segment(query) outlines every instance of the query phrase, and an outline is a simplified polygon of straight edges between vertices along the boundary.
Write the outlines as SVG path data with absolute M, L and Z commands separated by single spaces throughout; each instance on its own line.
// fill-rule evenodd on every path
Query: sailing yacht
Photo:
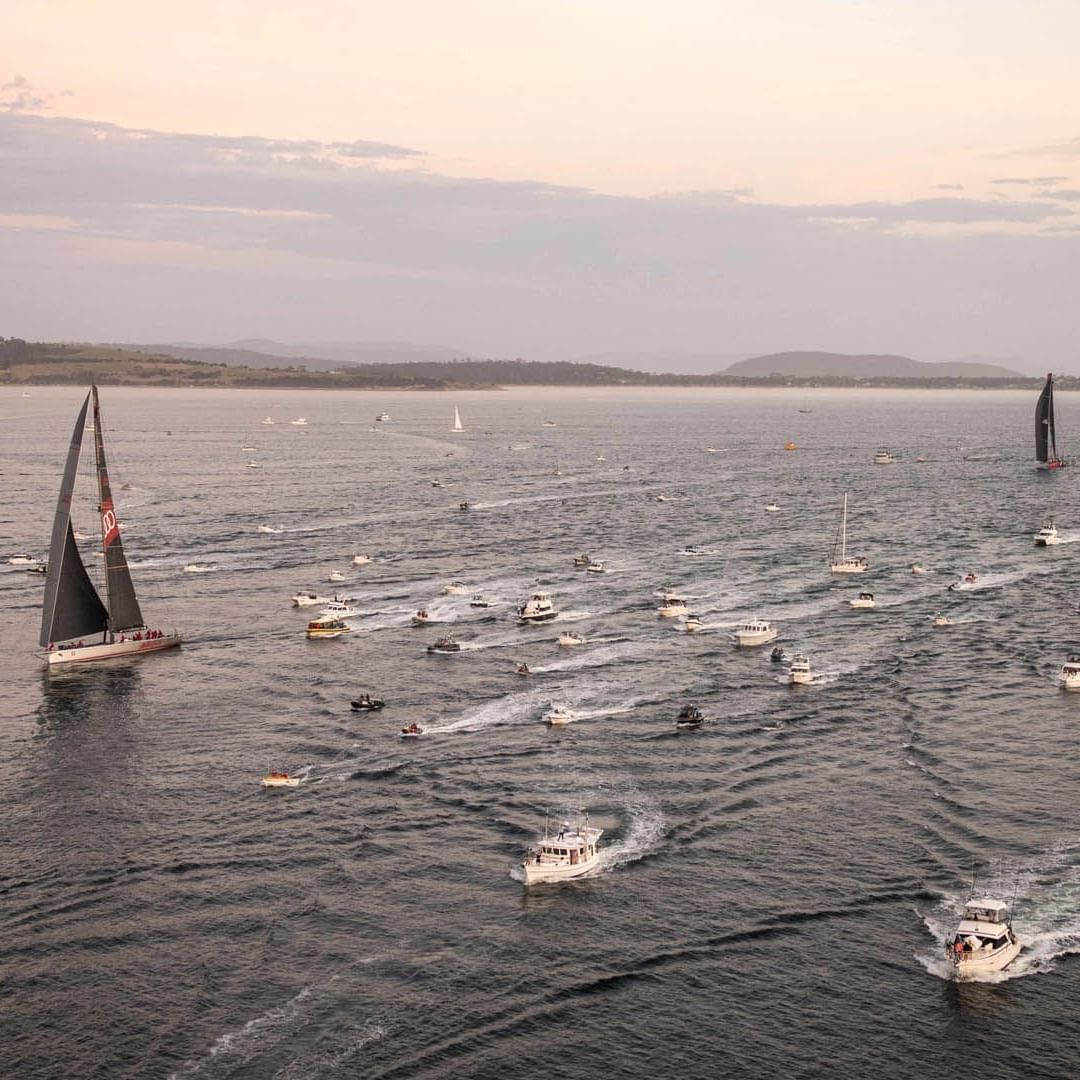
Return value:
M 1048 372 L 1046 382 L 1037 401 L 1035 417 L 1035 438 L 1036 458 L 1039 463 L 1038 468 L 1045 470 L 1054 470 L 1065 467 L 1068 463 L 1057 454 L 1053 397 L 1053 374 Z
M 148 628 L 143 618 L 126 561 L 108 475 L 97 386 L 92 386 L 79 412 L 69 448 L 53 524 L 39 641 L 49 666 L 67 663 L 82 663 L 151 652 L 180 645 L 182 637 L 174 631 L 166 632 Z M 91 401 L 104 561 L 106 603 L 101 598 L 82 561 L 71 524 L 71 507 L 87 414 Z
M 841 521 L 833 547 L 830 567 L 831 573 L 860 573 L 865 572 L 870 568 L 866 559 L 862 557 L 849 557 L 846 553 L 846 529 L 848 496 L 846 491 L 843 498 L 843 504 Z
M 458 409 L 455 405 L 453 420 L 449 430 L 456 433 L 463 432 L 464 430 Z

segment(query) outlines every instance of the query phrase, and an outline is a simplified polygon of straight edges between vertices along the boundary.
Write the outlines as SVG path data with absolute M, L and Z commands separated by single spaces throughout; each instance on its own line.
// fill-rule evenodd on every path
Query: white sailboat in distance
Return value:
M 463 432 L 464 428 L 460 416 L 458 408 L 455 405 L 453 420 L 449 430 L 452 432 Z

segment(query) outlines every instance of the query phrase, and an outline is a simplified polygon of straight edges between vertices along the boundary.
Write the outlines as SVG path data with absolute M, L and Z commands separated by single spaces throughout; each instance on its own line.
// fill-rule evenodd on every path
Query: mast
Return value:
M 847 508 L 848 495 L 845 491 L 843 498 L 841 533 L 841 562 L 846 561 L 846 530 Z
M 103 424 L 101 418 L 97 387 L 92 386 L 95 445 L 103 551 L 105 561 L 106 597 L 109 615 L 109 627 L 114 633 L 133 628 L 141 628 L 144 623 L 127 564 L 112 498 L 103 440 Z

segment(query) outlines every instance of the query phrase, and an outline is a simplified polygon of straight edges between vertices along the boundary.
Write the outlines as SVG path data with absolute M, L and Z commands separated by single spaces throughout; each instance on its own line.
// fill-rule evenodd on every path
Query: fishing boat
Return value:
M 700 728 L 704 721 L 704 715 L 698 707 L 692 704 L 687 704 L 682 707 L 679 712 L 676 719 L 676 727 L 685 729 L 688 728 Z
M 658 616 L 662 618 L 673 618 L 688 614 L 688 608 L 686 600 L 674 594 L 669 593 L 664 596 L 661 606 L 658 609 Z
M 294 788 L 300 785 L 300 778 L 292 775 L 284 771 L 270 771 L 262 777 L 260 783 L 263 788 Z
M 559 613 L 553 602 L 549 593 L 545 591 L 537 591 L 519 608 L 517 614 L 520 623 L 525 624 L 548 621 L 557 617 Z
M 462 646 L 452 637 L 447 635 L 428 645 L 426 651 L 430 654 L 450 654 L 459 652 Z
M 355 554 L 352 559 L 352 564 L 358 566 L 367 564 L 371 562 L 371 557 L 366 554 Z
M 561 646 L 576 646 L 586 644 L 586 639 L 580 634 L 573 631 L 565 631 L 558 637 L 558 644 Z
M 813 675 L 810 663 L 808 657 L 802 654 L 797 654 L 792 660 L 789 669 L 789 679 L 792 684 L 801 685 L 810 684 L 813 680 Z
M 306 637 L 310 640 L 333 639 L 352 632 L 353 628 L 339 618 L 335 617 L 322 617 L 309 622 L 306 628 Z
M 874 594 L 869 592 L 860 592 L 856 598 L 849 601 L 850 607 L 858 609 L 873 609 L 875 606 Z
M 843 498 L 841 521 L 834 542 L 830 565 L 831 573 L 859 573 L 866 572 L 870 566 L 864 557 L 849 557 L 846 553 L 846 534 L 848 495 L 846 491 Z
M 298 607 L 322 605 L 329 601 L 313 592 L 300 592 L 291 597 L 293 605 Z
M 764 620 L 752 620 L 740 624 L 732 636 L 733 643 L 740 647 L 754 647 L 763 645 L 775 639 L 780 631 L 772 624 Z
M 952 625 L 952 620 L 943 613 L 937 612 L 932 621 L 932 627 L 944 627 Z
M 125 557 L 107 467 L 97 386 L 92 386 L 79 412 L 69 448 L 54 519 L 48 558 L 40 636 L 39 640 L 50 668 L 59 664 L 97 661 L 161 650 L 181 645 L 181 636 L 174 631 L 166 632 L 146 627 Z M 106 599 L 103 603 L 80 558 L 71 523 L 71 506 L 87 413 L 93 402 L 94 440 Z
M 892 452 L 885 448 L 880 448 L 875 454 L 873 458 L 873 463 L 880 465 L 895 463 L 896 459 Z
M 458 408 L 455 405 L 453 419 L 449 429 L 452 433 L 459 433 L 464 431 Z
M 546 820 L 543 835 L 536 846 L 528 851 L 521 864 L 525 885 L 556 882 L 580 877 L 597 867 L 601 860 L 598 843 L 603 830 L 589 826 L 587 814 L 573 823 L 563 822 L 557 832 L 553 832 Z
M 1055 419 L 1053 397 L 1053 374 L 1048 372 L 1045 384 L 1037 401 L 1035 416 L 1035 446 L 1038 468 L 1045 470 L 1055 470 L 1066 466 L 1067 462 L 1059 456 L 1056 442 Z
M 1062 688 L 1071 691 L 1080 689 L 1080 654 L 1069 654 L 1065 662 L 1058 673 L 1057 678 Z
M 571 710 L 564 707 L 554 706 L 544 715 L 544 721 L 550 726 L 565 726 L 574 722 L 577 718 L 576 714 Z
M 1002 970 L 1018 956 L 1022 946 L 1013 931 L 1008 906 L 1004 901 L 985 896 L 977 898 L 973 896 L 966 902 L 963 914 L 953 938 L 945 943 L 945 955 L 952 962 L 957 979 L 970 979 Z
M 1033 536 L 1033 541 L 1036 546 L 1048 546 L 1060 544 L 1062 542 L 1055 524 L 1052 519 Z
M 697 633 L 704 629 L 705 625 L 701 617 L 695 614 L 688 613 L 685 620 L 684 628 L 687 633 Z
M 353 711 L 363 712 L 378 711 L 384 708 L 385 704 L 384 700 L 379 698 L 372 698 L 370 694 L 361 694 L 359 698 L 351 701 L 350 706 Z

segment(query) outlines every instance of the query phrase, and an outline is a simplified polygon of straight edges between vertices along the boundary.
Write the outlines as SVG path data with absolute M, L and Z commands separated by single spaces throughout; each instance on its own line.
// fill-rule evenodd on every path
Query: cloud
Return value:
M 940 183 L 934 186 L 936 190 L 951 191 L 960 191 L 964 190 L 964 185 L 956 183 Z
M 67 90 L 56 93 L 37 93 L 25 76 L 17 74 L 11 80 L 0 85 L 0 113 L 16 114 L 23 113 L 38 113 L 49 110 L 58 97 L 71 97 L 73 92 Z
M 1009 177 L 993 179 L 990 182 L 997 185 L 1028 185 L 1033 182 L 1031 178 L 1020 178 Z
M 814 220 L 836 220 L 872 222 L 881 225 L 895 225 L 907 223 L 927 223 L 965 225 L 990 222 L 1014 223 L 1019 222 L 1033 223 L 1070 212 L 1062 209 L 1028 203 L 993 201 L 953 197 L 940 197 L 896 203 L 871 202 L 831 205 L 805 206 L 797 208 Z

